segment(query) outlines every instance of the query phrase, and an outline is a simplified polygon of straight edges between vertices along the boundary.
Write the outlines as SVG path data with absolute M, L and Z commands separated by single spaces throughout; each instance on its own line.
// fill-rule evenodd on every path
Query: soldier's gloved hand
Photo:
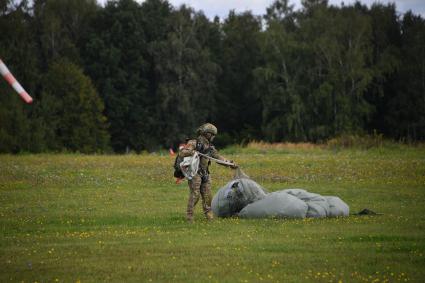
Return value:
M 238 166 L 233 160 L 229 160 L 231 161 L 229 162 L 233 164 L 229 167 L 233 169 L 239 168 L 238 167 Z

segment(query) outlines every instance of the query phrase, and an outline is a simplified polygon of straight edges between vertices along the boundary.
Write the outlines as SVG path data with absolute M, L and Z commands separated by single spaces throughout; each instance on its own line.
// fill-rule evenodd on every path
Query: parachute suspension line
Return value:
M 15 78 L 0 58 L 0 73 L 3 77 L 14 89 L 21 97 L 25 102 L 29 104 L 33 102 L 32 98 Z
M 220 164 L 230 166 L 235 165 L 232 163 L 228 162 L 214 158 L 202 153 L 198 152 L 199 155 L 207 158 Z

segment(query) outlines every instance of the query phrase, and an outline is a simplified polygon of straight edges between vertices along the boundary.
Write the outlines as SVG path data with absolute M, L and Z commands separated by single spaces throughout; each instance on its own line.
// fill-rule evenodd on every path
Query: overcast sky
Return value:
M 177 7 L 184 3 L 198 11 L 201 10 L 211 19 L 216 15 L 223 19 L 227 17 L 229 10 L 233 9 L 237 12 L 242 12 L 250 9 L 254 14 L 261 15 L 265 14 L 266 7 L 270 6 L 274 0 L 168 0 L 173 5 Z M 415 14 L 419 14 L 425 17 L 425 0 L 361 0 L 362 3 L 369 5 L 375 2 L 388 3 L 395 2 L 398 11 L 403 13 L 411 9 Z M 342 1 L 347 5 L 354 2 L 354 0 L 329 0 L 329 4 L 336 5 L 340 5 Z M 290 0 L 291 5 L 292 4 L 297 8 L 301 7 L 300 0 Z M 104 3 L 108 0 L 97 0 L 101 3 Z M 144 0 L 136 0 L 140 3 Z

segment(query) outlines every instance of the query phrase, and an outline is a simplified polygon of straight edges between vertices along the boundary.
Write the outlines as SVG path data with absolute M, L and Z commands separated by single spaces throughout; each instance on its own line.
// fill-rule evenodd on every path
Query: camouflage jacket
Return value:
M 182 157 L 190 156 L 194 154 L 194 150 L 204 154 L 223 161 L 228 161 L 222 156 L 221 156 L 212 144 L 203 136 L 199 136 L 197 139 L 193 139 L 188 141 L 185 147 L 180 151 L 179 155 Z M 200 156 L 200 163 L 199 167 L 202 172 L 208 173 L 208 168 L 211 162 L 207 157 Z

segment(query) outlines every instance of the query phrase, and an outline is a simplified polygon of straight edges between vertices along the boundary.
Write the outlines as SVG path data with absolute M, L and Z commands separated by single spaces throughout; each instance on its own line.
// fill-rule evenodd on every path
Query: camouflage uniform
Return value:
M 200 196 L 202 197 L 202 201 L 203 211 L 207 219 L 210 220 L 214 218 L 211 209 L 211 203 L 212 199 L 211 192 L 211 183 L 208 168 L 211 162 L 207 157 L 200 156 L 200 162 L 198 172 L 193 178 L 194 179 L 188 181 L 189 189 L 190 189 L 187 210 L 187 220 L 192 223 L 193 219 L 193 214 L 194 208 L 198 201 Z M 208 139 L 201 133 L 199 133 L 199 128 L 198 131 L 199 135 L 197 139 L 189 140 L 184 148 L 179 153 L 182 157 L 191 156 L 196 151 L 223 161 L 227 161 L 225 158 L 218 154 L 218 152 Z

